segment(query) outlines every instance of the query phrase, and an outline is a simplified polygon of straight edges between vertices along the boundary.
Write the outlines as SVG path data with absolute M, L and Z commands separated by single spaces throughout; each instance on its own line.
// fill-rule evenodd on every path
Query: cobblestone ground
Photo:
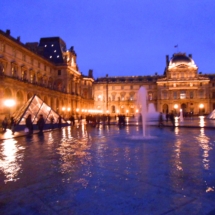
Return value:
M 215 214 L 215 139 L 214 130 L 178 128 L 150 128 L 150 135 L 143 137 L 139 126 L 128 126 L 121 128 L 114 126 L 102 128 L 70 127 L 45 133 L 41 136 L 35 134 L 31 137 L 22 137 L 1 141 L 0 146 L 0 214 L 76 214 L 80 215 L 103 214 L 188 214 Z

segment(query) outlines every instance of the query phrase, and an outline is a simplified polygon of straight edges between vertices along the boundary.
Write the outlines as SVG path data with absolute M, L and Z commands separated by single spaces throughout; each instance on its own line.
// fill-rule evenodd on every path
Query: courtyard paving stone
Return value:
M 215 210 L 215 138 L 212 123 L 210 129 L 197 128 L 189 129 L 183 127 L 173 128 L 169 126 L 162 128 L 150 126 L 151 138 L 147 139 L 142 138 L 142 132 L 139 126 L 134 125 L 121 128 L 114 125 L 96 128 L 88 127 L 67 127 L 60 130 L 48 131 L 41 136 L 36 133 L 30 138 L 22 134 L 15 137 L 3 138 L 0 142 L 0 214 L 7 214 L 87 214 L 118 214 L 168 214 L 172 215 L 179 214 L 193 214 L 212 215 Z

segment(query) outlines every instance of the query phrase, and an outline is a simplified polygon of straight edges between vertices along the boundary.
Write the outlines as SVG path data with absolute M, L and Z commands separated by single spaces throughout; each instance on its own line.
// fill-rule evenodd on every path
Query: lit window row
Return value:
M 44 47 L 47 47 L 47 44 L 45 44 Z M 55 44 L 50 45 L 53 47 L 54 45 Z
M 57 55 L 57 58 L 59 58 L 59 55 Z M 49 57 L 52 58 L 52 56 Z

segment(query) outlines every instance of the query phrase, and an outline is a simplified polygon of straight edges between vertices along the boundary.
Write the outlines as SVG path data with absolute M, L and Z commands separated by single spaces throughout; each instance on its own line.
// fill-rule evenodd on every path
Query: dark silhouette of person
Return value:
M 62 118 L 63 117 L 59 116 L 58 121 L 58 128 L 61 128 L 62 124 Z
M 173 112 L 169 115 L 169 117 L 171 122 L 173 126 L 174 128 L 175 126 L 175 118 Z
M 30 113 L 26 119 L 26 127 L 27 127 L 29 131 L 28 133 L 30 136 L 33 132 L 33 125 L 31 117 L 31 115 Z
M 42 114 L 40 114 L 39 119 L 37 122 L 38 130 L 39 128 L 39 133 L 42 134 L 43 132 L 44 127 L 45 125 L 45 121 Z
M 2 120 L 2 124 L 3 132 L 5 132 L 8 126 L 8 121 L 6 117 L 5 117 L 3 121 Z
M 51 129 L 55 128 L 54 127 L 54 117 L 52 115 L 50 119 Z
M 158 121 L 160 122 L 158 122 L 158 126 L 161 127 L 164 125 L 163 122 L 163 116 L 161 111 L 160 113 Z
M 72 127 L 73 126 L 75 125 L 75 120 L 74 116 L 71 116 L 70 119 Z

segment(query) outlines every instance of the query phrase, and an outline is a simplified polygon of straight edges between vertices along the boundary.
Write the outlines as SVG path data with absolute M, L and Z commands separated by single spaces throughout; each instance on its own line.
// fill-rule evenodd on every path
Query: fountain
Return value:
M 141 111 L 142 123 L 143 135 L 145 138 L 146 134 L 146 115 L 147 109 L 146 98 L 147 92 L 145 88 L 144 87 L 140 87 L 139 92 L 138 90 L 137 101 L 139 106 L 141 106 Z
M 151 103 L 147 105 L 147 92 L 145 88 L 143 87 L 141 87 L 138 92 L 137 101 L 137 105 L 141 107 L 141 112 L 140 112 L 142 120 L 142 124 L 143 136 L 142 136 L 144 139 L 149 138 L 154 138 L 149 134 L 149 130 L 147 124 L 150 122 L 156 121 L 157 122 L 159 114 L 155 109 L 154 104 Z M 139 136 L 138 138 L 140 138 Z

